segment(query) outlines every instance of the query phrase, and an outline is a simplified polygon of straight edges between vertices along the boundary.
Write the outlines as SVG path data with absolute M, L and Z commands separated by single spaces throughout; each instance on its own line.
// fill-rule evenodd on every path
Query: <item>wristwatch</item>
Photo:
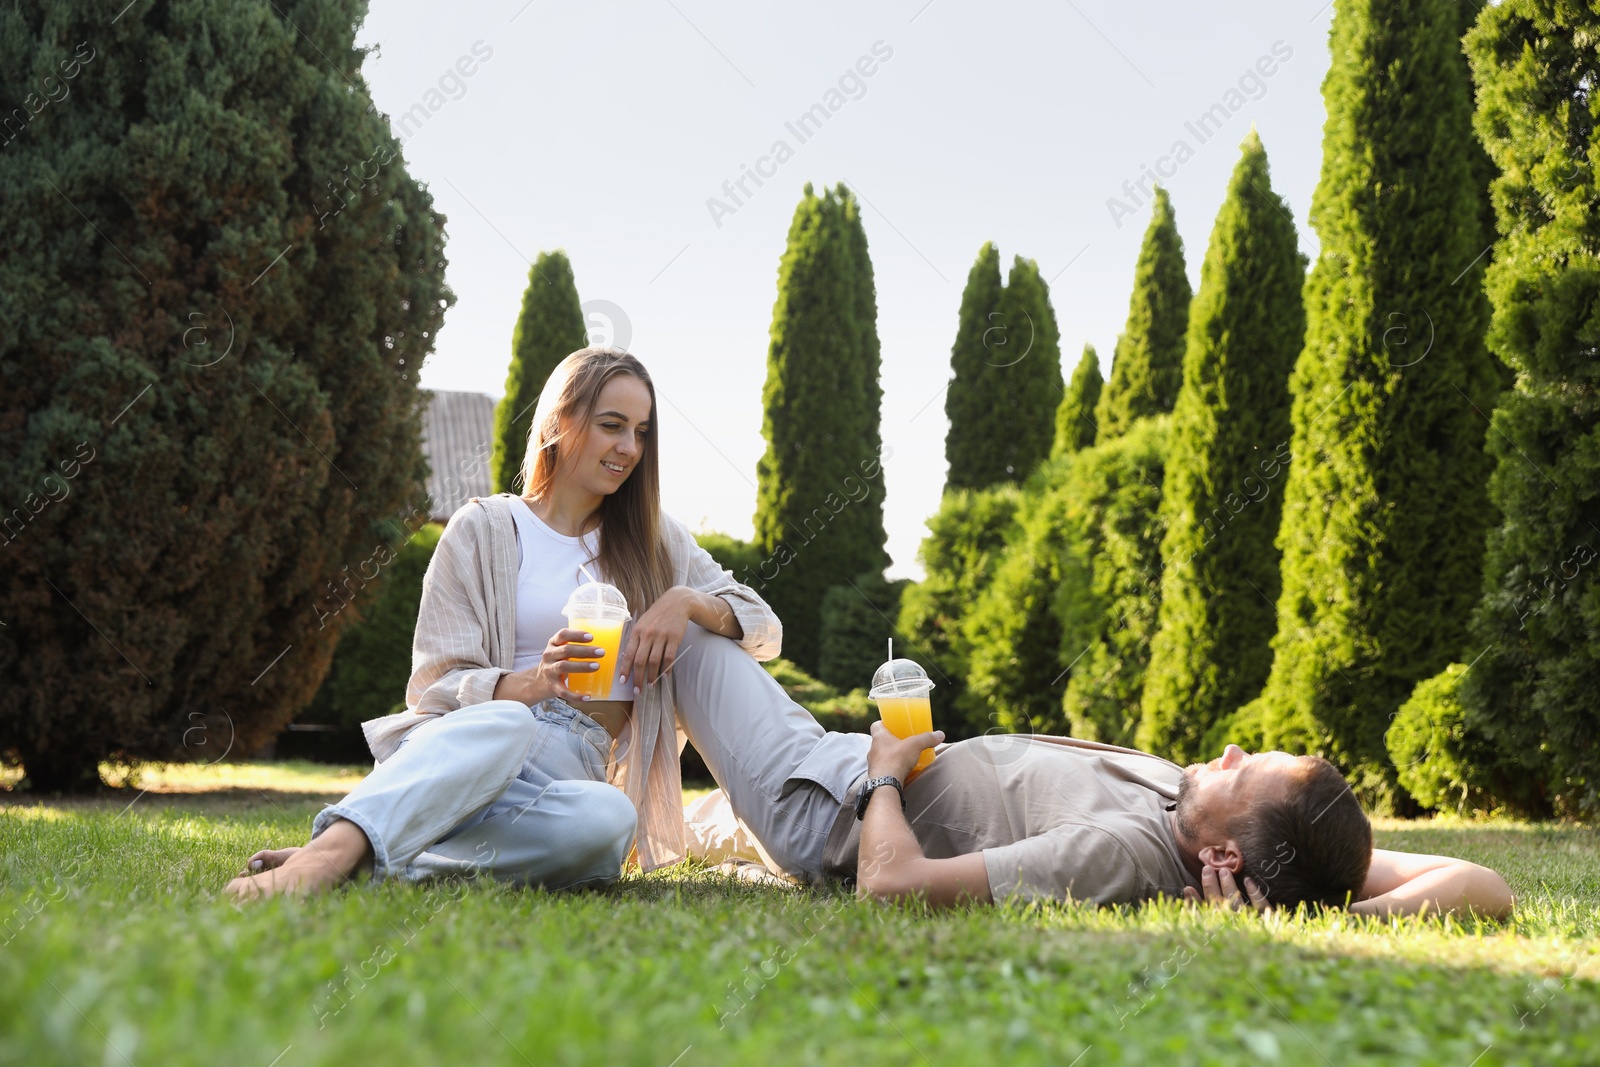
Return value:
M 903 783 L 897 778 L 890 775 L 868 779 L 864 784 L 857 798 L 855 809 L 855 816 L 857 820 L 862 820 L 872 793 L 880 787 L 893 786 L 899 793 L 903 811 L 905 810 L 906 802 Z

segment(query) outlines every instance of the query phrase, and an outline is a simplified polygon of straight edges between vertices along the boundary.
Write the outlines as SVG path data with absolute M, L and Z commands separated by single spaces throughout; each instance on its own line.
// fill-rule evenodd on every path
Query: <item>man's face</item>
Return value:
M 1280 799 L 1288 795 L 1298 782 L 1303 764 L 1302 758 L 1279 751 L 1251 754 L 1235 745 L 1228 745 L 1222 756 L 1209 762 L 1193 764 L 1185 768 L 1179 789 L 1176 812 L 1179 833 L 1193 846 L 1218 843 L 1228 838 L 1228 828 L 1234 817 L 1253 810 L 1260 801 Z

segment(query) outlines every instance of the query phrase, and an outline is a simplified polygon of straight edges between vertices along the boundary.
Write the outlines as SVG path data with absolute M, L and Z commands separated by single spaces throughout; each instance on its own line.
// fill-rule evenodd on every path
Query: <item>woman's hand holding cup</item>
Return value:
M 554 697 L 574 705 L 591 698 L 576 693 L 567 686 L 565 675 L 592 672 L 599 668 L 604 648 L 582 643 L 593 640 L 593 633 L 565 627 L 553 635 L 541 656 L 540 662 L 533 667 L 502 676 L 495 690 L 494 699 L 515 699 L 532 706 Z

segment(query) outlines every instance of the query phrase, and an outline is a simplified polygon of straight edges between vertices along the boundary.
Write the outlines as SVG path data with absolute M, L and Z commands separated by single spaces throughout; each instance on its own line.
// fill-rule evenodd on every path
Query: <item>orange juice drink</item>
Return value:
M 593 640 L 587 643 L 603 649 L 595 671 L 574 671 L 565 675 L 567 687 L 580 696 L 602 699 L 608 698 L 620 651 L 622 633 L 630 615 L 622 593 L 612 585 L 591 580 L 578 586 L 568 599 L 563 611 L 569 627 L 592 635 Z M 579 663 L 595 662 L 592 657 L 574 658 Z
M 905 738 L 933 730 L 929 693 L 934 685 L 920 665 L 911 660 L 893 657 L 891 641 L 889 658 L 875 673 L 868 696 L 877 703 L 883 725 L 896 737 Z M 907 780 L 927 767 L 936 757 L 931 747 L 921 753 Z
M 933 729 L 929 696 L 924 695 L 899 697 L 887 696 L 877 699 L 881 719 L 887 729 L 897 737 L 904 738 L 920 733 L 929 732 Z M 931 748 L 922 752 L 913 770 L 918 772 L 932 763 L 935 754 Z
M 597 669 L 592 672 L 577 671 L 566 675 L 568 687 L 578 694 L 603 699 L 609 694 L 618 656 L 620 652 L 621 635 L 625 620 L 575 618 L 569 621 L 569 627 L 594 635 L 592 644 L 605 650 Z M 596 661 L 586 658 L 575 658 L 573 662 L 586 663 Z

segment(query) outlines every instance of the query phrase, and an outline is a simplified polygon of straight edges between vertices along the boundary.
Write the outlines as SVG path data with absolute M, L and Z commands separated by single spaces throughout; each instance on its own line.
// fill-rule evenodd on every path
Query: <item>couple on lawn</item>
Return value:
M 1373 849 L 1370 824 L 1338 770 L 1322 758 L 1228 748 L 1220 759 L 1183 768 L 1147 753 L 1067 738 L 1008 734 L 939 745 L 933 764 L 912 776 L 920 752 L 943 741 L 939 732 L 898 739 L 875 723 L 870 736 L 825 731 L 757 662 L 780 654 L 781 623 L 766 603 L 700 548 L 684 525 L 659 511 L 657 400 L 641 361 L 617 349 L 587 348 L 569 355 L 549 377 L 537 404 L 522 472 L 525 494 L 475 498 L 452 516 L 425 575 L 405 711 L 364 724 L 377 767 L 347 797 L 317 815 L 306 847 L 258 852 L 226 890 L 237 899 L 326 889 L 362 872 L 408 880 L 482 872 L 513 883 L 565 888 L 614 882 L 633 851 L 645 872 L 697 855 L 711 859 L 753 852 L 774 874 L 813 884 L 831 877 L 855 878 L 859 893 L 885 899 L 920 898 L 935 906 L 1023 897 L 1129 904 L 1161 895 L 1257 909 L 1314 902 L 1372 914 L 1469 911 L 1503 917 L 1513 906 L 1508 886 L 1494 871 L 1461 860 Z M 598 669 L 593 635 L 567 627 L 564 605 L 587 571 L 617 587 L 638 615 L 617 665 L 621 680 L 602 700 L 573 693 L 568 676 Z M 686 734 L 722 788 L 684 813 L 678 757 Z

